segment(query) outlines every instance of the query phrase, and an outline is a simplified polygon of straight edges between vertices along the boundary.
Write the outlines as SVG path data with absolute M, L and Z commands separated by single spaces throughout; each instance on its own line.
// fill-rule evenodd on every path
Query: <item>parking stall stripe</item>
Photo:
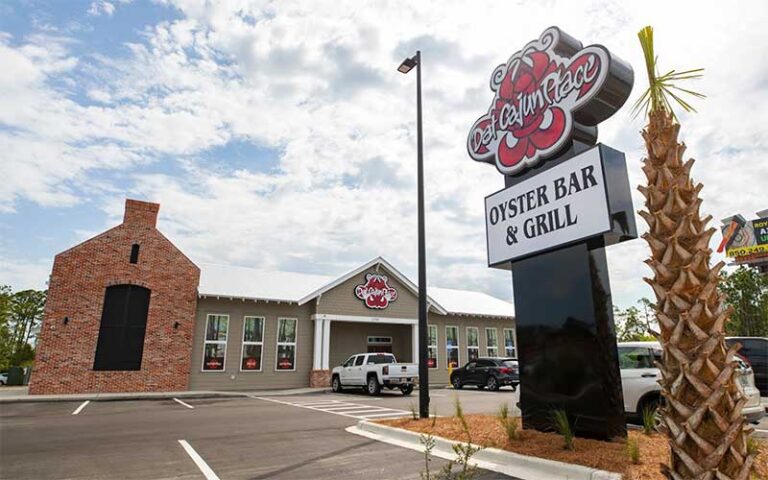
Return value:
M 86 400 L 88 401 L 85 401 L 72 412 L 72 415 L 78 415 L 90 402 L 90 400 Z
M 366 418 L 381 417 L 392 416 L 396 416 L 400 417 L 406 415 L 404 414 L 409 414 L 409 412 L 399 411 L 401 412 L 391 412 L 387 413 L 369 414 L 363 415 L 360 417 Z
M 205 476 L 206 480 L 220 480 L 218 476 L 215 473 L 202 458 L 192 447 L 189 443 L 184 440 L 177 440 L 192 459 L 203 475 Z
M 174 397 L 173 400 L 182 405 L 190 409 L 194 409 L 194 406 L 188 404 Z

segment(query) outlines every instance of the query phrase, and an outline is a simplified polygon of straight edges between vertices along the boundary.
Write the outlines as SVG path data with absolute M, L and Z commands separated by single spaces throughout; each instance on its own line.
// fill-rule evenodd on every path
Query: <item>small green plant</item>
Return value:
M 420 473 L 420 478 L 423 480 L 431 480 L 435 478 L 435 477 L 431 475 L 430 466 L 432 459 L 432 451 L 434 448 L 436 443 L 433 436 L 430 434 L 421 434 L 420 437 L 420 441 L 423 446 L 424 444 L 424 451 L 425 471 Z
M 463 408 L 460 400 L 458 396 L 457 396 L 455 397 L 454 398 L 454 416 L 460 419 L 462 419 L 464 416 Z
M 642 411 L 643 431 L 644 435 L 650 435 L 656 430 L 657 422 L 657 407 L 648 405 L 643 407 Z
M 416 406 L 414 402 L 411 402 L 409 406 L 411 417 L 411 419 L 415 421 L 419 418 L 418 412 Z
M 507 421 L 509 414 L 509 408 L 507 404 L 503 403 L 499 407 L 497 416 L 502 423 L 504 423 Z
M 563 437 L 564 443 L 564 448 L 568 450 L 574 450 L 574 434 L 567 413 L 563 410 L 554 410 L 551 415 L 552 419 L 552 425 L 555 431 Z
M 431 426 L 434 430 L 436 424 L 437 416 L 437 407 L 436 404 L 433 408 L 433 410 L 431 422 Z
M 747 451 L 748 455 L 756 455 L 759 451 L 758 441 L 753 437 L 748 437 L 746 443 Z
M 517 419 L 509 417 L 509 409 L 508 405 L 504 402 L 499 408 L 497 415 L 498 418 L 507 435 L 510 440 L 518 440 L 518 424 Z
M 628 438 L 626 448 L 627 448 L 627 452 L 631 462 L 634 464 L 640 464 L 640 450 L 638 440 L 633 438 Z

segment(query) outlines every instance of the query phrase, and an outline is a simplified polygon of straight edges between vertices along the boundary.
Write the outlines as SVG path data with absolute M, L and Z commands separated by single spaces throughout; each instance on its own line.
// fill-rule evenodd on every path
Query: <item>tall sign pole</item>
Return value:
M 429 418 L 429 390 L 428 365 L 427 361 L 428 351 L 427 289 L 425 247 L 425 225 L 423 153 L 422 118 L 421 69 L 421 58 L 420 51 L 416 51 L 415 56 L 406 58 L 398 68 L 399 72 L 406 74 L 416 67 L 417 77 L 417 164 L 418 218 L 418 331 L 419 397 L 419 412 L 420 418 Z
M 467 141 L 468 154 L 476 161 L 494 164 L 504 176 L 505 188 L 485 198 L 488 266 L 512 271 L 520 376 L 520 406 L 525 427 L 543 430 L 550 429 L 552 410 L 565 410 L 577 435 L 605 439 L 626 435 L 619 366 L 605 246 L 638 237 L 623 153 L 597 143 L 597 125 L 615 113 L 627 100 L 633 84 L 632 68 L 601 45 L 585 46 L 556 27 L 550 27 L 493 71 L 489 84 L 494 96 L 488 109 L 471 127 Z

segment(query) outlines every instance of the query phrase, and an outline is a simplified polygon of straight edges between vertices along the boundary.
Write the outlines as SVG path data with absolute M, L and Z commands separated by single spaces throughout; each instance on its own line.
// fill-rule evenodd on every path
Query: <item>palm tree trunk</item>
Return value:
M 730 315 L 730 309 L 725 309 L 723 295 L 716 289 L 723 261 L 711 268 L 709 242 L 716 228 L 706 228 L 712 216 L 701 217 L 700 212 L 702 184 L 694 184 L 690 177 L 693 158 L 683 163 L 684 145 L 678 141 L 679 125 L 666 108 L 651 111 L 648 124 L 643 132 L 647 153 L 643 168 L 648 182 L 646 187 L 639 187 L 646 200 L 646 211 L 639 212 L 650 226 L 649 232 L 643 236 L 650 246 L 651 258 L 646 262 L 654 272 L 654 278 L 645 280 L 653 287 L 657 300 L 655 307 L 661 332 L 659 338 L 663 348 L 663 364 L 660 364 L 662 393 L 666 401 L 662 428 L 668 437 L 671 450 L 671 465 L 661 467 L 668 479 L 749 479 L 754 457 L 748 453 L 746 442 L 749 428 L 740 412 L 747 400 L 735 382 L 733 357 L 740 346 L 725 347 L 724 326 Z

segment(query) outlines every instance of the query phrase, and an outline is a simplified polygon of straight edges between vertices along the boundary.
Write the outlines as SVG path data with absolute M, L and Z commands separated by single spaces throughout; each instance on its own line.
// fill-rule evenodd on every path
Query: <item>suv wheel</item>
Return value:
M 375 396 L 380 394 L 381 388 L 380 384 L 375 376 L 369 376 L 367 384 L 367 393 L 370 395 Z
M 336 393 L 340 393 L 344 390 L 340 382 L 340 379 L 338 375 L 334 375 L 332 380 L 331 387 L 332 387 L 332 391 Z
M 499 385 L 498 380 L 493 375 L 489 376 L 486 383 L 486 387 L 487 387 L 489 391 L 495 391 L 499 390 Z
M 451 382 L 453 386 L 453 388 L 458 390 L 462 389 L 463 386 L 460 379 L 458 375 L 454 376 Z

